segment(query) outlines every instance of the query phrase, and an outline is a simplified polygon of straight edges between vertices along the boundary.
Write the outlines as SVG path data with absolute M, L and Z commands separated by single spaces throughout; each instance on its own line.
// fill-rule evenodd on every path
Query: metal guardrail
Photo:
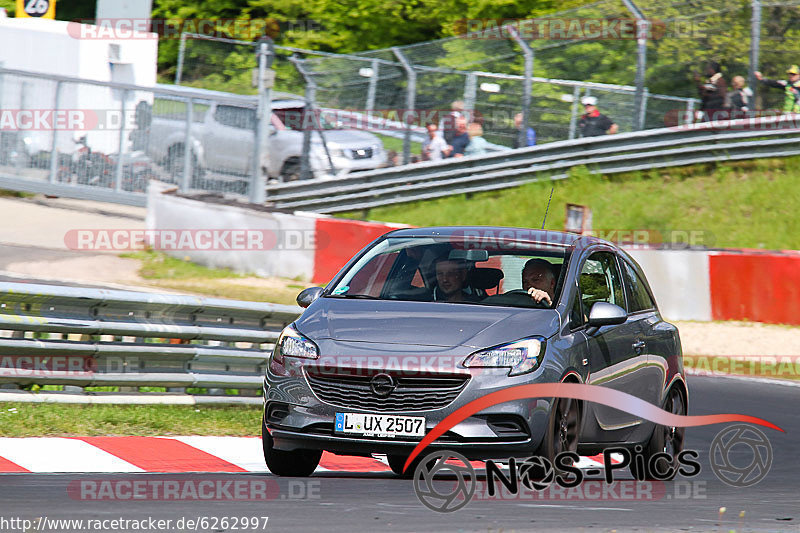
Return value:
M 164 403 L 184 403 L 186 387 L 208 388 L 208 403 L 255 403 L 261 387 L 267 359 L 281 330 L 300 314 L 300 307 L 189 296 L 6 282 L 0 285 L 0 387 L 5 389 L 0 398 L 27 385 L 65 385 L 70 392 L 84 392 L 83 387 L 111 386 L 124 388 L 118 392 L 138 393 L 138 387 L 166 387 L 170 393 Z M 224 393 L 225 389 L 239 389 L 239 397 Z M 158 394 L 147 392 L 138 395 L 144 398 Z M 96 395 L 111 393 L 91 392 Z
M 787 116 L 712 122 L 669 128 L 551 143 L 544 145 L 477 156 L 408 165 L 357 173 L 335 180 L 314 180 L 267 185 L 267 201 L 277 208 L 332 213 L 357 210 L 466 193 L 472 193 L 512 187 L 535 181 L 566 178 L 573 167 L 583 165 L 592 173 L 610 174 L 709 162 L 800 155 L 800 114 Z

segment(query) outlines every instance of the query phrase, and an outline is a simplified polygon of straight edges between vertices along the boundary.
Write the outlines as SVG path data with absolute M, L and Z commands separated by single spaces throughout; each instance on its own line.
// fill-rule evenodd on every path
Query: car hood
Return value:
M 322 134 L 325 138 L 326 142 L 333 143 L 342 148 L 360 148 L 377 145 L 381 145 L 381 141 L 373 134 L 368 132 L 357 130 L 324 130 Z
M 360 300 L 351 300 L 331 298 L 320 298 L 313 303 L 295 323 L 296 329 L 311 339 L 331 339 L 339 341 L 448 347 L 463 346 L 478 348 L 489 347 L 533 335 L 549 337 L 557 332 L 559 325 L 559 317 L 556 311 L 547 309 L 531 309 L 434 302 L 419 302 Z

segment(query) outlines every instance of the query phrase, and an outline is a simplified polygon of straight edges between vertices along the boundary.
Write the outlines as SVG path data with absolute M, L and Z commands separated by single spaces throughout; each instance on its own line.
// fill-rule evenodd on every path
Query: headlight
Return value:
M 319 355 L 318 349 L 314 343 L 299 333 L 290 325 L 285 328 L 279 337 L 273 352 L 273 359 L 283 365 L 283 357 L 293 357 L 313 359 L 317 359 Z
M 538 367 L 544 352 L 545 339 L 536 337 L 522 340 L 473 353 L 464 360 L 463 365 L 469 368 L 491 367 L 498 368 L 509 368 L 509 377 L 530 372 Z

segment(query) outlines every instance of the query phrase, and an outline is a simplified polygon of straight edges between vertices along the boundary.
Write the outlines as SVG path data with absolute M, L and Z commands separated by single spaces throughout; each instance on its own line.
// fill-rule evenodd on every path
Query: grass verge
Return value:
M 111 436 L 126 435 L 149 436 L 176 435 L 249 436 L 260 435 L 261 406 L 207 406 L 127 405 L 78 405 L 43 403 L 2 402 L 0 406 L 0 436 L 8 437 L 57 436 Z
M 701 231 L 702 244 L 712 247 L 736 247 L 778 249 L 800 249 L 800 232 L 796 231 L 796 213 L 800 211 L 800 157 L 791 157 L 716 164 L 704 164 L 614 175 L 591 175 L 585 167 L 575 167 L 567 180 L 550 181 L 547 175 L 539 176 L 543 181 L 498 191 L 456 196 L 371 209 L 368 213 L 368 219 L 422 226 L 435 225 L 489 225 L 537 228 L 541 226 L 551 187 L 554 192 L 546 225 L 547 229 L 563 230 L 566 203 L 588 205 L 593 211 L 594 230 L 655 230 L 664 233 L 671 231 Z M 341 215 L 350 218 L 364 218 L 363 211 Z
M 121 255 L 121 257 L 142 261 L 139 274 L 149 286 L 208 296 L 232 299 L 295 305 L 296 294 L 312 284 L 302 281 L 279 278 L 270 278 L 250 277 L 225 269 L 210 268 L 193 263 L 187 260 L 178 259 L 157 251 L 140 251 Z

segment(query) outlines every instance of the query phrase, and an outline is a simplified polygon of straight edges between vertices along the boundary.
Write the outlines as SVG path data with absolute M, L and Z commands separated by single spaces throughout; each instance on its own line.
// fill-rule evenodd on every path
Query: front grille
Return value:
M 358 149 L 351 149 L 350 152 L 352 159 L 356 160 L 361 159 L 368 159 L 372 158 L 373 154 L 373 148 L 360 148 Z
M 393 376 L 398 386 L 386 397 L 377 396 L 370 387 L 371 375 L 322 374 L 307 372 L 306 377 L 311 388 L 320 400 L 339 407 L 383 412 L 400 411 L 420 411 L 438 409 L 445 407 L 454 401 L 466 385 L 469 376 L 420 377 L 416 376 Z

